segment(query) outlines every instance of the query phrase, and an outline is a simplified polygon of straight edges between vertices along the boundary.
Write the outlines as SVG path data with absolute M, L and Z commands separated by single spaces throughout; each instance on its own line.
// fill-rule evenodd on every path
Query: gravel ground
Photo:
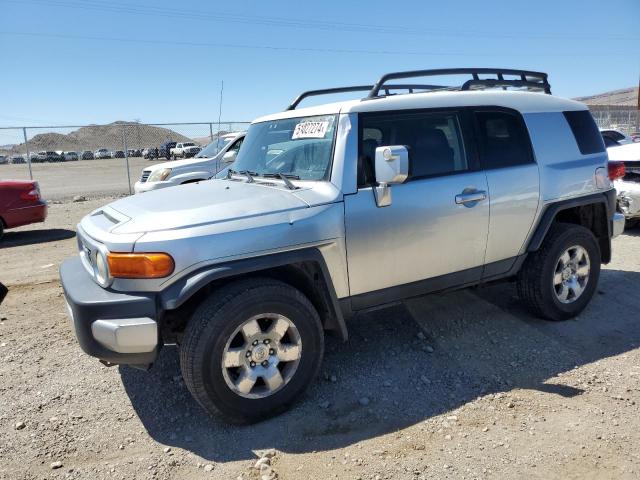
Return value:
M 599 478 L 631 479 L 640 477 L 640 231 L 629 231 L 614 241 L 614 261 L 604 268 L 598 293 L 586 311 L 576 320 L 555 324 L 530 317 L 518 303 L 511 283 L 412 300 L 401 305 L 359 316 L 351 322 L 349 343 L 329 339 L 322 373 L 305 397 L 289 413 L 253 426 L 237 427 L 206 415 L 190 396 L 181 380 L 175 348 L 165 348 L 153 369 L 146 373 L 126 367 L 106 368 L 79 350 L 67 319 L 56 271 L 61 260 L 75 253 L 74 225 L 84 214 L 106 202 L 98 199 L 79 203 L 53 203 L 47 223 L 8 232 L 0 248 L 0 279 L 11 291 L 0 308 L 0 479 L 62 478 L 243 479 L 281 479 L 556 478 L 568 479 Z
M 96 196 L 95 191 L 102 195 L 129 194 L 129 188 L 125 158 L 115 159 L 84 160 L 72 162 L 50 163 L 32 163 L 33 179 L 39 182 L 43 197 L 50 200 L 70 199 L 76 195 Z M 28 164 L 9 164 L 0 166 L 0 179 L 29 180 Z M 131 186 L 139 179 L 143 168 L 160 162 L 135 157 L 129 159 Z

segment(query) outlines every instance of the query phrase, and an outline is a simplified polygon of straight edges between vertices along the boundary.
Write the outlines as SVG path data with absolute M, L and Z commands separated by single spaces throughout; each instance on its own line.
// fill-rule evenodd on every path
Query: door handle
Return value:
M 473 191 L 469 192 L 464 192 L 455 196 L 455 204 L 462 204 L 473 203 L 481 201 L 486 199 L 487 195 L 485 191 Z

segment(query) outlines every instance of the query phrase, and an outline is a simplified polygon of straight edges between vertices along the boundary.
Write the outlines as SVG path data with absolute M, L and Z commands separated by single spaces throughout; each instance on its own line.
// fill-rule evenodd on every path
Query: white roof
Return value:
M 343 113 L 362 112 L 426 108 L 437 108 L 479 106 L 494 106 L 511 108 L 523 113 L 559 112 L 565 111 L 586 110 L 587 106 L 579 102 L 542 93 L 519 91 L 487 90 L 475 91 L 449 91 L 402 94 L 368 100 L 362 99 L 339 102 L 281 112 L 258 118 L 253 123 L 286 118 Z

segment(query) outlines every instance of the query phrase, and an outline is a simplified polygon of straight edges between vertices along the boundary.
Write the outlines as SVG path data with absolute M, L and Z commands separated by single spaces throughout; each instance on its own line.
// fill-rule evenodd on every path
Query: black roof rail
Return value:
M 473 86 L 488 87 L 490 88 L 498 86 L 506 87 L 509 86 L 526 88 L 532 90 L 539 91 L 543 91 L 547 94 L 551 94 L 551 90 L 547 74 L 542 72 L 513 69 L 489 68 L 454 68 L 450 69 L 436 69 L 396 72 L 385 74 L 379 79 L 371 90 L 367 98 L 371 99 L 379 97 L 380 90 L 385 90 L 384 84 L 390 80 L 430 76 L 453 75 L 467 74 L 473 77 L 458 88 L 460 90 L 470 90 Z M 496 75 L 495 79 L 480 79 L 479 74 L 486 75 Z M 509 79 L 505 79 L 503 75 L 519 76 L 519 80 Z
M 288 106 L 286 110 L 293 110 L 307 97 L 361 91 L 366 91 L 370 92 L 374 87 L 373 85 L 361 85 L 359 86 L 354 86 L 330 88 L 306 91 L 302 93 Z M 430 90 L 448 88 L 440 85 L 412 84 L 395 84 L 391 85 L 386 85 L 381 88 L 388 96 L 390 90 L 408 90 L 410 94 L 415 90 Z

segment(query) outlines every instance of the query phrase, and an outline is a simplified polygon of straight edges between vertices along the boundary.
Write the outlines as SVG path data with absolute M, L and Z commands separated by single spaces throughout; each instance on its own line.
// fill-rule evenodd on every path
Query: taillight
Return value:
M 615 180 L 621 178 L 625 176 L 625 167 L 623 162 L 614 162 L 608 162 L 608 175 L 611 180 Z
M 25 191 L 20 194 L 20 198 L 23 200 L 28 201 L 36 201 L 40 199 L 40 193 L 39 189 L 36 187 L 28 191 Z

